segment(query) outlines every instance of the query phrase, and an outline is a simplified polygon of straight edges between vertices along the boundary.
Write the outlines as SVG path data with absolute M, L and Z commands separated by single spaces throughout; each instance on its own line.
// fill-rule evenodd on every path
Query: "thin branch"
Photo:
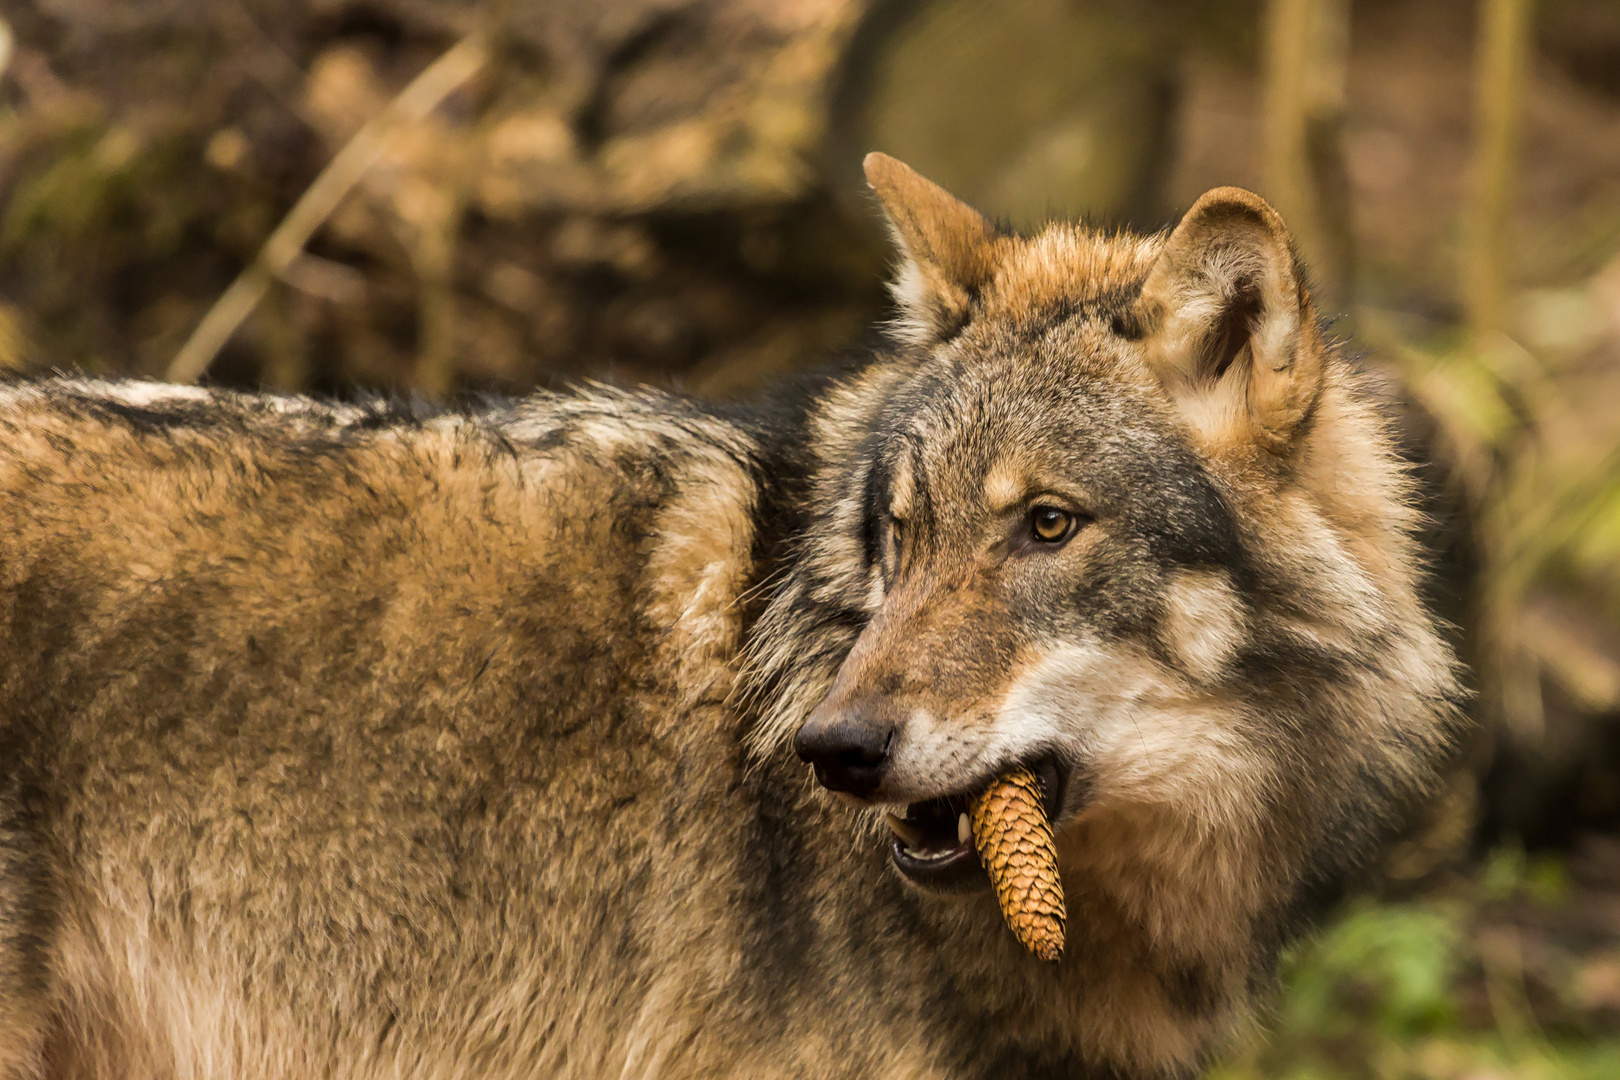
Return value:
M 1464 296 L 1469 328 L 1476 342 L 1482 343 L 1505 326 L 1507 217 L 1514 194 L 1532 23 L 1532 0 L 1481 0 L 1479 34 L 1476 57 L 1476 118 L 1470 196 L 1464 223 Z
M 315 232 L 363 177 L 384 157 L 395 134 L 428 116 L 452 93 L 482 69 L 487 59 L 487 48 L 481 35 L 472 35 L 457 44 L 421 72 L 383 110 L 364 125 L 325 167 L 259 250 L 256 258 L 218 299 L 168 367 L 164 378 L 175 383 L 193 383 L 206 372 L 218 353 L 262 299 L 272 280 L 286 271 Z
M 1265 16 L 1266 41 L 1262 105 L 1264 142 L 1262 168 L 1263 191 L 1287 221 L 1333 307 L 1348 307 L 1353 281 L 1353 257 L 1341 138 L 1345 112 L 1349 35 L 1349 0 L 1268 0 Z

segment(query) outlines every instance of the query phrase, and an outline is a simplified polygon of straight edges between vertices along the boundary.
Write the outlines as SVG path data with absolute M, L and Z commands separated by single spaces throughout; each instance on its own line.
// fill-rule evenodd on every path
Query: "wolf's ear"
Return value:
M 892 157 L 875 151 L 864 158 L 864 171 L 869 184 L 880 199 L 905 260 L 891 288 L 903 312 L 900 334 L 912 343 L 925 344 L 950 334 L 964 322 L 974 295 L 995 274 L 996 231 L 984 216 Z
M 1322 348 L 1306 286 L 1287 229 L 1279 215 L 1261 198 L 1240 188 L 1211 189 L 1194 204 L 1171 234 L 1149 275 L 1133 316 L 1151 361 L 1172 397 L 1206 438 L 1218 446 L 1238 438 L 1258 442 L 1277 452 L 1285 449 L 1314 405 L 1321 383 Z

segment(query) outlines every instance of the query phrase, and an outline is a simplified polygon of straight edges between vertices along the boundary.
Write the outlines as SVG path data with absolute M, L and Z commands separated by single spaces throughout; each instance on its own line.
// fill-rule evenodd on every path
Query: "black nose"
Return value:
M 799 732 L 795 740 L 795 749 L 801 759 L 813 765 L 817 780 L 830 790 L 845 792 L 861 797 L 871 796 L 881 782 L 894 732 L 894 726 L 888 723 L 863 721 L 844 714 L 823 723 L 813 716 Z

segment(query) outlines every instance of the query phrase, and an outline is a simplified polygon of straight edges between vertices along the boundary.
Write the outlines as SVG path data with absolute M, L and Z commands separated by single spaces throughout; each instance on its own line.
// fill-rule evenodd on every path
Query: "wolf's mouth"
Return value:
M 903 816 L 891 812 L 885 817 L 893 835 L 890 844 L 890 859 L 903 877 L 920 886 L 942 892 L 965 892 L 989 887 L 989 880 L 979 861 L 969 822 L 971 801 L 995 778 L 988 778 L 973 790 L 908 805 Z M 1029 765 L 1041 783 L 1047 817 L 1056 826 L 1061 812 L 1067 775 L 1055 759 L 1046 758 Z

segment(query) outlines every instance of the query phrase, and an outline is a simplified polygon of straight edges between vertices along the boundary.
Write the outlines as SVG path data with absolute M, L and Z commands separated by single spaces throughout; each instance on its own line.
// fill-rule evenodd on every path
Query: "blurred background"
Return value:
M 0 369 L 68 369 L 346 396 L 378 391 L 439 397 L 609 378 L 731 397 L 861 339 L 886 310 L 887 247 L 858 172 L 865 150 L 887 150 L 989 213 L 1028 229 L 1055 215 L 1157 230 L 1209 186 L 1238 183 L 1271 198 L 1298 233 L 1339 336 L 1387 381 L 1434 506 L 1435 600 L 1476 669 L 1480 726 L 1436 804 L 1318 939 L 1290 955 L 1277 1012 L 1228 1052 L 1221 1078 L 1620 1078 L 1620 0 L 508 0 L 5 0 L 0 6 Z

